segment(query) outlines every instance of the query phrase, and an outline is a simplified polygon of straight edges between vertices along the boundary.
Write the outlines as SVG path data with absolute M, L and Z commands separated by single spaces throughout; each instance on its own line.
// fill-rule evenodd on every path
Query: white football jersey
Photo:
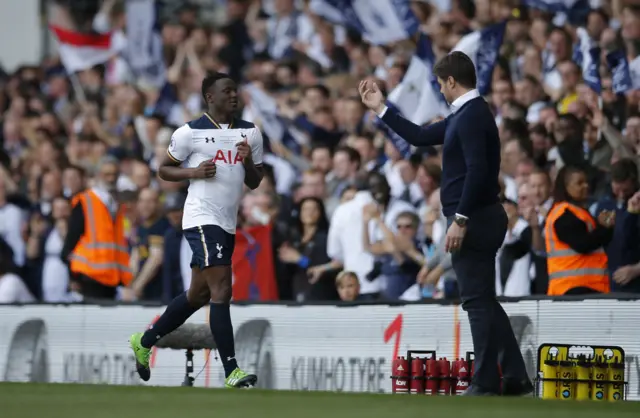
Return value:
M 238 210 L 243 191 L 245 171 L 242 161 L 237 152 L 236 143 L 247 141 L 250 146 L 254 164 L 258 165 L 262 164 L 263 148 L 263 139 L 260 131 L 250 122 L 234 119 L 233 123 L 226 127 L 215 122 L 206 112 L 202 117 L 186 124 L 179 128 L 173 133 L 168 150 L 169 157 L 178 162 L 182 162 L 184 167 L 195 168 L 204 161 L 211 160 L 216 164 L 216 174 L 213 178 L 191 180 L 185 205 L 182 225 L 184 229 L 207 225 L 217 225 L 230 234 L 235 234 Z

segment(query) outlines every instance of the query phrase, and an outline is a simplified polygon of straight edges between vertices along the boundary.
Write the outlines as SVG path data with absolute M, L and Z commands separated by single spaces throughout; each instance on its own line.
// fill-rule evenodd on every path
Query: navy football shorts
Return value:
M 213 266 L 230 266 L 232 262 L 232 256 L 235 245 L 235 235 L 227 232 L 217 225 L 204 225 L 191 228 L 185 229 L 183 233 L 193 252 L 191 267 L 197 267 L 201 269 Z

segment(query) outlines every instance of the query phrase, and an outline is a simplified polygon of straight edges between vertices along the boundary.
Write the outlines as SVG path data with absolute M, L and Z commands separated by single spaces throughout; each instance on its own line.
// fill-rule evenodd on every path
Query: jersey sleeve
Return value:
M 172 135 L 167 152 L 170 158 L 175 162 L 180 163 L 186 160 L 192 152 L 192 142 L 193 144 L 191 128 L 186 124 L 176 130 Z
M 251 140 L 250 144 L 252 153 L 252 158 L 255 165 L 261 165 L 263 162 L 263 137 L 260 130 L 258 128 L 254 128 L 251 136 Z

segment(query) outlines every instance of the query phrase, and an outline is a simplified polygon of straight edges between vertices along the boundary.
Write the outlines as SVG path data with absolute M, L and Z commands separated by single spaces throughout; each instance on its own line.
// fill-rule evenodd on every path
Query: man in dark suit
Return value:
M 471 396 L 499 394 L 500 386 L 498 363 L 500 359 L 504 378 L 502 394 L 518 396 L 532 392 L 533 388 L 527 374 L 522 355 L 507 316 L 495 296 L 495 266 L 496 254 L 504 239 L 507 228 L 507 216 L 499 200 L 500 144 L 498 130 L 489 106 L 476 90 L 476 76 L 473 62 L 462 52 L 453 52 L 437 63 L 433 70 L 441 87 L 441 92 L 452 107 L 452 114 L 445 119 L 424 128 L 409 122 L 385 105 L 384 97 L 375 83 L 361 82 L 359 90 L 363 103 L 375 112 L 393 130 L 412 145 L 419 146 L 443 145 L 443 166 L 441 186 L 442 209 L 448 223 L 445 248 L 452 253 L 453 268 L 457 276 L 463 309 L 468 313 L 476 357 L 475 372 L 472 384 L 464 394 Z

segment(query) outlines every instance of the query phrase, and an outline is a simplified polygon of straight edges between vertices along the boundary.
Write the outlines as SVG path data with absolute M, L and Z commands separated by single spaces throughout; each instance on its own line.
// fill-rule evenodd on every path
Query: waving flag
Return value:
M 417 32 L 419 27 L 419 21 L 410 9 L 410 0 L 311 0 L 310 7 L 311 11 L 335 23 L 347 25 L 359 31 L 367 41 L 378 45 L 382 45 L 408 38 Z
M 412 58 L 409 67 L 400 84 L 389 94 L 387 105 L 401 114 L 406 118 L 416 124 L 422 125 L 439 116 L 445 116 L 449 114 L 449 107 L 439 91 L 439 86 L 432 70 L 435 60 L 430 40 L 426 34 L 421 33 L 418 39 L 416 53 Z M 411 154 L 411 147 L 406 141 L 386 126 L 382 120 L 376 118 L 375 124 L 385 132 L 398 151 L 407 159 Z
M 584 82 L 595 92 L 599 94 L 601 91 L 601 82 L 599 73 L 600 55 L 600 48 L 594 44 L 585 28 L 581 27 L 577 29 L 578 43 L 573 55 L 573 59 L 581 68 Z
M 271 141 L 282 142 L 285 135 L 286 128 L 278 116 L 277 111 L 277 105 L 276 100 L 253 84 L 249 84 L 245 88 L 250 97 L 250 108 L 253 118 L 259 121 L 263 131 L 268 136 Z
M 453 51 L 461 51 L 470 57 L 476 67 L 477 79 L 477 88 L 482 96 L 490 92 L 493 70 L 497 61 L 499 53 L 503 40 L 507 22 L 503 21 L 478 31 L 473 32 L 463 37 L 454 48 Z
M 417 124 L 421 125 L 438 116 L 446 116 L 449 112 L 448 106 L 439 91 L 439 87 L 431 69 L 436 64 L 430 41 L 427 35 L 420 34 L 415 55 L 412 57 L 409 67 L 400 84 L 390 93 L 388 98 L 406 118 Z
M 128 0 L 126 6 L 127 42 L 126 59 L 135 76 L 160 89 L 165 84 L 166 70 L 164 62 L 162 37 L 160 32 L 161 28 L 159 21 L 160 6 L 158 0 Z
M 560 26 L 564 24 L 566 18 L 572 25 L 581 25 L 585 23 L 591 8 L 588 0 L 524 0 L 524 5 L 530 8 L 540 10 L 555 15 L 554 20 L 554 24 Z
M 296 153 L 300 153 L 302 145 L 308 143 L 308 138 L 299 130 L 292 126 L 290 122 L 278 114 L 278 107 L 275 99 L 253 84 L 249 84 L 245 88 L 250 97 L 250 102 L 249 109 L 251 116 L 246 119 L 252 122 L 259 121 L 263 132 L 267 135 L 270 141 L 279 142 L 283 143 L 287 148 Z
M 412 121 L 417 124 L 421 125 L 430 121 L 439 116 L 446 116 L 450 113 L 450 108 L 444 97 L 440 92 L 440 86 L 432 70 L 436 63 L 435 55 L 433 52 L 431 41 L 426 34 L 420 33 L 417 43 L 416 56 L 427 66 L 427 77 L 418 105 L 413 114 Z
M 91 28 L 91 21 L 94 16 L 83 15 L 84 20 L 88 18 L 88 22 L 78 22 L 77 17 L 73 15 L 71 10 L 58 2 L 51 2 L 49 10 L 49 28 L 58 41 L 60 58 L 67 72 L 72 73 L 90 68 L 96 65 L 105 63 L 117 52 L 112 49 L 111 33 L 98 33 Z
M 633 88 L 629 65 L 624 50 L 614 50 L 616 51 L 609 52 L 606 57 L 608 65 L 612 73 L 612 81 L 614 93 L 619 94 L 625 93 Z

